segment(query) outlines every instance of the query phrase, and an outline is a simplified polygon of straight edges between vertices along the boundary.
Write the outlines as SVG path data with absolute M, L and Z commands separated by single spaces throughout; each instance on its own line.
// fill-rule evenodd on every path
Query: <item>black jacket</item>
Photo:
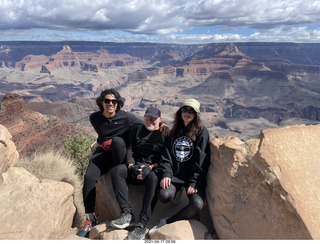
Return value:
M 166 177 L 171 178 L 173 183 L 179 183 L 185 185 L 186 187 L 191 186 L 196 189 L 200 189 L 206 187 L 206 176 L 210 162 L 210 137 L 207 128 L 203 127 L 202 131 L 199 131 L 195 141 L 193 143 L 191 139 L 184 136 L 183 135 L 177 138 L 167 138 L 166 143 L 166 147 L 163 153 L 159 166 L 156 170 L 160 180 Z
M 143 123 L 143 121 L 131 113 L 120 110 L 111 118 L 107 118 L 103 116 L 102 111 L 93 112 L 90 116 L 90 121 L 98 136 L 97 140 L 98 144 L 102 144 L 103 142 L 113 138 L 114 137 L 122 137 L 127 143 L 127 138 L 130 127 L 134 125 Z
M 161 157 L 162 152 L 164 148 L 165 137 L 161 131 L 157 130 L 150 132 L 144 125 L 140 124 L 141 125 L 136 125 L 131 128 L 129 133 L 128 142 L 127 159 L 127 163 L 144 162 L 144 163 L 153 164 L 158 163 Z

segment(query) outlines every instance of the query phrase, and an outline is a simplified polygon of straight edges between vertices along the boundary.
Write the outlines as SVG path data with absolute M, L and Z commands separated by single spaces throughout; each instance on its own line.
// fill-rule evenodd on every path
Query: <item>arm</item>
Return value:
M 135 163 L 135 160 L 133 156 L 133 148 L 136 142 L 136 135 L 138 127 L 139 126 L 135 126 L 131 128 L 130 129 L 128 139 L 128 143 L 126 159 L 126 163 L 128 166 L 129 167 L 130 165 Z
M 206 176 L 210 162 L 210 146 L 209 148 L 210 137 L 208 131 L 204 126 L 203 129 L 199 134 L 197 137 L 194 150 L 194 163 L 191 169 L 192 173 L 189 178 L 189 186 L 193 188 L 194 189 L 198 189 L 206 186 Z
M 165 147 L 163 150 L 161 158 L 158 164 L 158 166 L 155 170 L 161 179 L 160 186 L 165 189 L 166 188 L 171 184 L 171 180 L 173 175 L 172 167 L 171 152 L 170 154 L 171 148 L 171 138 L 167 137 L 165 141 Z

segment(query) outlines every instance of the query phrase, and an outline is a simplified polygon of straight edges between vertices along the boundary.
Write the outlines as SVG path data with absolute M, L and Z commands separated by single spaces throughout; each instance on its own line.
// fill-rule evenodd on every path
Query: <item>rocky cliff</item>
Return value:
M 191 97 L 198 99 L 201 104 L 201 115 L 212 136 L 222 137 L 233 134 L 243 140 L 249 139 L 252 134 L 258 134 L 263 127 L 259 125 L 267 119 L 269 127 L 279 127 L 299 123 L 314 124 L 319 122 L 320 101 L 318 79 L 320 71 L 319 60 L 316 54 L 319 49 L 319 44 L 273 43 L 215 43 L 204 45 L 175 45 L 144 43 L 121 43 L 77 42 L 50 43 L 42 42 L 2 42 L 0 49 L 0 60 L 2 64 L 0 71 L 0 98 L 11 93 L 19 94 L 29 107 L 47 115 L 51 114 L 59 117 L 67 122 L 85 123 L 84 117 L 79 114 L 89 114 L 69 100 L 75 97 L 86 99 L 90 102 L 97 97 L 102 90 L 112 87 L 117 89 L 126 101 L 124 109 L 141 115 L 147 106 L 157 106 L 162 110 L 166 120 L 171 123 L 173 114 L 184 99 Z M 236 129 L 232 124 L 239 125 Z
M 74 136 L 77 132 L 82 132 L 87 135 L 92 135 L 92 129 L 72 123 L 68 123 L 63 121 L 57 117 L 53 116 L 47 116 L 29 109 L 23 99 L 18 94 L 7 94 L 0 104 L 0 123 L 7 128 L 12 136 L 12 141 L 14 142 L 18 152 L 22 155 L 29 155 L 37 151 L 51 148 L 57 150 L 63 148 L 64 141 L 66 140 L 67 135 Z
M 319 180 L 319 163 L 320 149 L 319 145 L 320 125 L 313 126 L 298 125 L 277 129 L 264 129 L 259 136 L 243 143 L 237 137 L 220 138 L 212 141 L 212 162 L 208 176 L 208 201 L 214 203 L 208 206 L 220 239 L 320 239 L 319 228 L 320 224 L 319 217 L 320 209 L 318 205 L 320 195 L 318 190 Z
M 320 195 L 318 190 L 319 180 L 319 164 L 320 150 L 319 144 L 320 126 L 295 125 L 279 129 L 264 129 L 259 136 L 242 143 L 237 137 L 219 138 L 211 141 L 211 163 L 207 177 L 207 204 L 199 220 L 179 221 L 162 227 L 151 235 L 147 235 L 145 239 L 158 240 L 207 240 L 214 239 L 213 230 L 215 230 L 221 240 L 282 240 L 297 240 L 320 239 L 319 205 Z M 69 240 L 82 239 L 75 235 L 76 229 L 71 229 L 72 219 L 75 212 L 72 196 L 73 192 L 72 186 L 66 183 L 44 179 L 40 180 L 22 168 L 13 167 L 17 161 L 16 155 L 8 158 L 0 158 L 0 164 L 2 171 L 3 182 L 0 188 L 0 195 L 2 200 L 0 205 L 1 219 L 5 224 L 0 231 L 0 239 L 29 240 L 65 239 Z M 96 212 L 101 224 L 97 225 L 90 233 L 89 239 L 122 240 L 131 229 L 115 230 L 109 226 L 110 220 L 119 217 L 120 211 L 115 200 L 108 173 L 101 177 L 98 183 Z M 154 224 L 161 218 L 170 215 L 186 204 L 187 198 L 184 193 L 179 203 L 157 204 L 150 225 Z M 137 186 L 129 185 L 130 198 L 135 215 L 139 211 L 143 186 Z M 10 144 L 10 135 L 5 127 L 0 127 L 0 138 L 6 138 L 0 149 L 7 154 L 18 155 L 13 147 L 3 147 Z

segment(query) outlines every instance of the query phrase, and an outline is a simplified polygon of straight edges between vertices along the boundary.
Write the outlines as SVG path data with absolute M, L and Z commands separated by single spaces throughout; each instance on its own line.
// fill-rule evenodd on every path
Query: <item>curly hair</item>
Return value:
M 96 103 L 100 110 L 103 111 L 104 111 L 104 109 L 102 103 L 105 98 L 105 96 L 109 94 L 113 94 L 118 102 L 118 107 L 117 105 L 116 112 L 117 112 L 124 106 L 124 102 L 121 97 L 119 93 L 116 90 L 112 89 L 107 89 L 103 91 L 102 91 L 99 97 L 96 98 Z
M 190 138 L 191 140 L 195 141 L 198 133 L 202 128 L 202 122 L 198 113 L 196 113 L 194 118 L 192 122 L 186 127 L 185 128 L 184 123 L 182 117 L 182 110 L 181 108 L 175 113 L 175 117 L 173 122 L 173 126 L 171 130 L 170 131 L 170 135 L 172 138 L 176 138 L 186 133 L 186 136 Z

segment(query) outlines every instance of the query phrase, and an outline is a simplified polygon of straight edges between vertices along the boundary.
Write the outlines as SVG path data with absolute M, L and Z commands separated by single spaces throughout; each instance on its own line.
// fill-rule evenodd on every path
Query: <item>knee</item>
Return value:
M 112 147 L 126 147 L 126 144 L 123 138 L 119 137 L 113 137 L 112 140 Z
M 111 177 L 114 178 L 122 178 L 122 176 L 126 176 L 127 170 L 127 169 L 126 165 L 122 164 L 120 164 L 112 168 L 111 173 Z
M 169 189 L 171 188 L 164 189 L 160 188 L 158 192 L 158 198 L 160 202 L 165 203 L 169 202 L 173 199 L 175 194 Z
M 203 209 L 204 203 L 202 199 L 203 198 L 198 197 L 200 198 L 194 199 L 192 199 L 194 200 L 189 202 L 191 203 L 189 203 L 192 208 L 196 211 L 201 211 Z

